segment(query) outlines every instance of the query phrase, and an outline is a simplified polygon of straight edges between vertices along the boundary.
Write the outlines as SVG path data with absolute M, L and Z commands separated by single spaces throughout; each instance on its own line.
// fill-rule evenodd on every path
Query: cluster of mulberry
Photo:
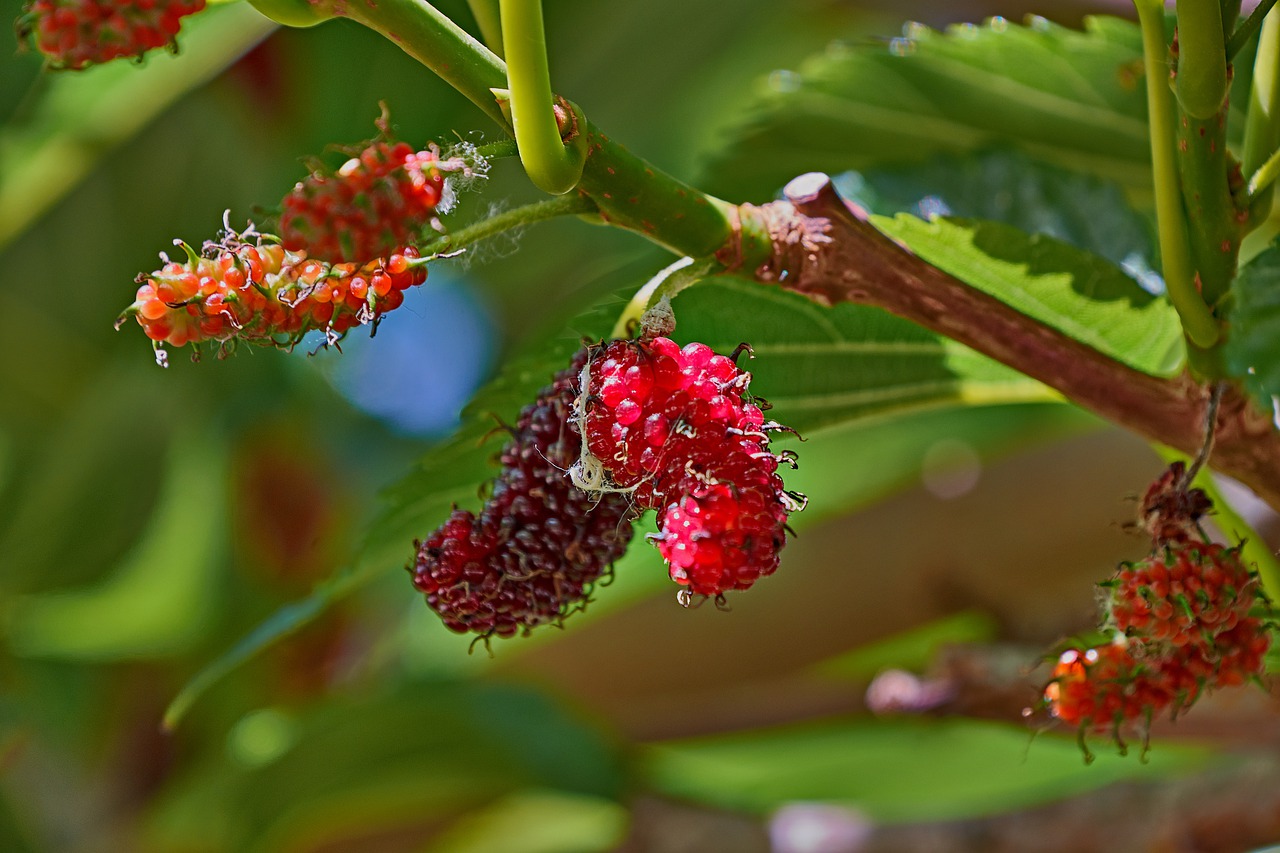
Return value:
M 519 415 L 511 441 L 501 453 L 501 472 L 480 515 L 456 508 L 447 521 L 424 541 L 415 543 L 416 559 L 410 570 L 415 585 L 451 631 L 506 638 L 541 624 L 556 623 L 586 602 L 594 587 L 623 553 L 631 538 L 635 514 L 629 501 L 620 494 L 593 496 L 573 486 L 565 472 L 581 456 L 581 437 L 572 414 L 579 375 L 587 357 L 584 350 Z
M 151 49 L 173 44 L 183 18 L 204 9 L 207 0 L 30 0 L 16 22 L 20 43 L 26 43 L 28 37 L 55 68 L 76 70 L 121 57 L 139 57 Z
M 452 631 L 507 637 L 541 624 L 558 621 L 583 604 L 631 539 L 633 523 L 644 509 L 658 510 L 660 531 L 654 538 L 686 603 L 694 595 L 719 598 L 727 590 L 744 589 L 777 568 L 788 513 L 802 506 L 802 497 L 786 492 L 777 473 L 780 461 L 791 457 L 770 453 L 768 431 L 776 428 L 747 393 L 750 375 L 700 342 L 681 348 L 668 338 L 648 336 L 635 340 L 617 340 L 583 349 L 521 415 L 501 459 L 502 470 L 480 515 L 459 508 L 417 548 L 416 561 L 409 567 L 415 585 Z
M 770 452 L 768 431 L 781 428 L 767 421 L 748 391 L 751 375 L 738 367 L 735 358 L 716 354 L 704 344 L 694 342 L 682 348 L 667 337 L 655 336 L 613 341 L 593 351 L 584 378 L 580 415 L 589 451 L 573 470 L 576 481 L 585 488 L 630 495 L 638 508 L 658 511 L 659 532 L 654 538 L 674 581 L 686 587 L 688 595 L 718 597 L 729 590 L 746 588 L 777 569 L 789 512 L 803 507 L 803 497 L 787 492 L 777 470 L 781 461 L 794 464 L 792 456 Z
M 1122 563 L 1114 577 L 1100 585 L 1104 592 L 1105 628 L 1115 639 L 1102 647 L 1069 650 L 1060 657 L 1044 695 L 1053 715 L 1084 733 L 1111 733 L 1122 746 L 1121 731 L 1135 726 L 1144 732 L 1154 718 L 1167 712 L 1174 716 L 1190 708 L 1205 691 L 1242 684 L 1261 675 L 1270 639 L 1266 618 L 1269 608 L 1256 573 L 1243 563 L 1240 546 L 1230 547 L 1208 541 L 1197 522 L 1213 506 L 1202 490 L 1185 488 L 1185 469 L 1179 461 L 1151 486 L 1144 498 L 1139 519 L 1153 538 L 1153 552 L 1141 561 Z
M 229 230 L 221 241 L 206 243 L 200 255 L 185 244 L 180 244 L 188 256 L 184 263 L 167 261 L 156 271 L 140 275 L 134 301 L 120 316 L 117 327 L 133 316 L 154 344 L 160 364 L 167 363 L 163 345 L 178 347 L 210 341 L 225 344 L 236 341 L 278 346 L 294 346 L 309 331 L 322 330 L 331 343 L 356 326 L 376 323 L 383 314 L 401 305 L 406 289 L 424 282 L 428 273 L 425 264 L 412 247 L 363 263 L 327 263 L 309 258 L 306 252 L 290 252 L 273 239 L 261 235 L 237 234 Z

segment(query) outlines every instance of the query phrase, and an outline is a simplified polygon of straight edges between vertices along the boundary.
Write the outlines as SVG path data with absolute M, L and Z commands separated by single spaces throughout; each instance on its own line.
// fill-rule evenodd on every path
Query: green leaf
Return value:
M 549 791 L 527 790 L 512 794 L 462 818 L 441 837 L 427 848 L 428 853 L 484 853 L 501 850 L 505 853 L 600 853 L 617 849 L 623 840 L 628 822 L 628 811 L 616 802 L 598 798 L 568 795 Z
M 19 656 L 87 660 L 111 660 L 166 656 L 188 650 L 209 625 L 225 503 L 225 450 L 212 435 L 199 440 L 181 440 L 172 447 L 167 479 L 149 527 L 133 551 L 111 576 L 93 587 L 26 596 L 12 602 L 5 628 L 10 647 Z
M 1031 234 L 1044 234 L 1101 256 L 1120 266 L 1150 289 L 1161 290 L 1164 285 L 1152 271 L 1154 255 L 1150 224 L 1130 206 L 1119 184 L 1039 162 L 1014 149 L 1003 148 L 970 154 L 938 156 L 913 166 L 844 173 L 834 179 L 842 195 L 873 213 L 884 215 L 908 213 L 926 220 L 938 215 L 1001 222 Z
M 995 17 L 983 25 L 961 24 L 941 33 L 918 24 L 908 24 L 901 38 L 836 45 L 792 71 L 775 71 L 722 159 L 713 165 L 712 175 L 750 193 L 769 193 L 800 172 L 862 170 L 874 165 L 917 161 L 939 152 L 971 150 L 995 142 L 1010 143 L 1042 160 L 1118 181 L 1128 189 L 1148 190 L 1150 184 L 1149 147 L 1141 64 L 1141 40 L 1137 25 L 1114 18 L 1089 17 L 1082 33 L 1033 17 L 1025 27 Z
M 1156 778 L 1183 772 L 1207 761 L 1208 750 L 1155 743 L 1145 763 L 1131 755 L 1126 759 L 1100 747 L 1097 761 L 1087 767 L 1073 738 L 1041 737 L 1030 743 L 1031 731 L 1012 726 L 967 720 L 885 720 L 852 718 L 657 745 L 647 752 L 650 782 L 666 794 L 716 806 L 763 813 L 793 801 L 816 801 L 853 806 L 878 821 L 952 820 L 1015 810 L 1092 790 L 1126 779 Z
M 720 352 L 731 352 L 739 342 L 750 342 L 754 350 L 752 390 L 774 405 L 769 416 L 803 432 L 946 406 L 1044 401 L 1057 398 L 1045 386 L 956 343 L 878 309 L 844 303 L 828 310 L 792 293 L 733 278 L 715 278 L 682 292 L 675 302 L 678 340 L 703 342 Z
M 59 74 L 48 79 L 33 111 L 21 124 L 10 124 L 0 129 L 0 208 L 0 249 L 90 173 L 101 155 L 133 136 L 178 98 L 212 78 L 276 27 L 244 2 L 209 9 L 184 21 L 180 39 L 182 50 L 178 57 L 152 50 L 142 67 L 127 61 L 111 62 L 82 72 Z
M 915 254 L 956 277 L 1110 357 L 1150 374 L 1169 376 L 1177 372 L 1183 360 L 1181 326 L 1169 302 L 1146 291 L 1111 262 L 1043 235 L 1030 235 L 1002 223 L 941 219 L 928 222 L 901 214 L 895 218 L 874 217 L 875 224 L 889 236 L 906 244 Z
M 1263 409 L 1272 410 L 1276 396 L 1280 396 L 1280 242 L 1271 245 L 1242 267 L 1232 288 L 1233 302 L 1230 309 L 1230 334 L 1224 348 L 1227 369 L 1242 382 Z

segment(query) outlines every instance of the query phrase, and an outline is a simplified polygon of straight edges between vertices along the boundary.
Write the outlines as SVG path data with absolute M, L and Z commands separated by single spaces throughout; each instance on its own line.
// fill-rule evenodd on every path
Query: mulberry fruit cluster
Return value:
M 506 638 L 541 624 L 556 623 L 585 604 L 595 586 L 624 552 L 631 538 L 635 514 L 627 497 L 617 494 L 593 496 L 573 486 L 565 471 L 580 458 L 582 441 L 573 412 L 578 392 L 577 383 L 587 355 L 584 350 L 520 414 L 510 442 L 501 454 L 501 471 L 480 514 L 456 508 L 445 523 L 416 547 L 416 560 L 410 568 L 414 584 L 451 631 Z
M 1060 657 L 1044 696 L 1055 717 L 1086 732 L 1111 732 L 1119 743 L 1122 729 L 1136 725 L 1145 730 L 1154 718 L 1166 712 L 1174 716 L 1190 708 L 1205 691 L 1242 684 L 1261 675 L 1270 639 L 1267 617 L 1270 609 L 1256 574 L 1241 560 L 1241 546 L 1232 547 L 1208 541 L 1197 523 L 1213 506 L 1202 490 L 1186 488 L 1184 466 L 1176 462 L 1149 488 L 1143 500 L 1139 520 L 1153 538 L 1153 552 L 1141 561 L 1122 563 L 1114 577 L 1100 585 L 1104 592 L 1104 629 L 1115 638 L 1108 644 L 1088 649 L 1070 649 Z
M 166 363 L 163 345 L 178 347 L 210 341 L 226 345 L 238 341 L 287 347 L 295 345 L 308 331 L 323 330 L 327 342 L 335 342 L 352 327 L 374 323 L 403 302 L 405 290 L 426 280 L 426 266 L 411 247 L 364 263 L 328 263 L 309 258 L 306 252 L 291 252 L 268 237 L 229 232 L 220 242 L 206 244 L 201 255 L 182 243 L 187 256 L 185 263 L 166 261 L 160 269 L 140 276 L 134 302 L 121 314 L 117 327 L 132 316 L 153 342 L 161 365 Z
M 183 18 L 204 9 L 207 0 L 30 0 L 16 22 L 21 41 L 31 35 L 37 49 L 48 58 L 54 67 L 75 70 L 121 57 L 139 57 L 151 49 L 173 44 Z
M 416 151 L 409 144 L 390 140 L 374 140 L 333 173 L 318 167 L 295 187 L 282 201 L 279 231 L 286 250 L 306 250 L 312 257 L 338 263 L 384 256 L 396 248 L 417 243 L 424 228 L 430 224 L 443 197 L 445 178 L 439 154 L 433 150 Z
M 771 452 L 768 431 L 781 428 L 767 421 L 748 391 L 751 375 L 738 367 L 735 358 L 717 354 L 700 342 L 681 347 L 667 337 L 657 336 L 631 341 L 618 339 L 593 350 L 584 378 L 580 413 L 588 451 L 573 470 L 575 480 L 586 489 L 629 495 L 637 508 L 657 510 L 659 531 L 654 538 L 674 581 L 686 587 L 687 595 L 718 597 L 728 590 L 743 589 L 776 570 L 785 540 L 788 513 L 803 507 L 804 497 L 786 491 L 778 470 L 780 462 L 794 463 L 793 456 Z

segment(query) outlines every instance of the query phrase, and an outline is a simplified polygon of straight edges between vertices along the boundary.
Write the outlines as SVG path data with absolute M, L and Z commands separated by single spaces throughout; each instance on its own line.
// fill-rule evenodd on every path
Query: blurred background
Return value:
M 440 264 L 373 338 L 354 333 L 337 352 L 248 351 L 192 365 L 179 350 L 161 371 L 138 330 L 111 323 L 175 237 L 195 244 L 277 202 L 305 173 L 301 158 L 373 136 L 379 100 L 387 101 L 399 136 L 413 142 L 493 139 L 481 113 L 377 35 L 341 20 L 307 30 L 278 30 L 245 3 L 216 4 L 183 27 L 181 55 L 51 75 L 0 26 L 0 727 L 0 851 L 466 851 L 1245 850 L 1280 840 L 1280 721 L 1275 700 L 1256 688 L 1215 695 L 1175 725 L 1161 724 L 1145 762 L 1098 742 L 1088 767 L 1072 737 L 1021 715 L 1036 702 L 1046 649 L 1095 622 L 1095 582 L 1146 547 L 1125 529 L 1136 496 L 1164 464 L 1145 444 L 1061 403 L 939 409 L 814 433 L 789 484 L 812 498 L 779 572 L 723 611 L 681 608 L 653 550 L 639 541 L 592 607 L 564 625 L 484 649 L 445 632 L 396 567 L 411 559 L 412 543 L 368 534 L 387 489 L 423 458 L 445 459 L 463 407 L 502 365 L 593 330 L 577 318 L 589 306 L 635 288 L 670 259 L 636 237 L 568 220 L 485 245 L 462 262 Z M 764 201 L 789 176 L 740 183 L 718 152 L 760 89 L 832 41 L 887 44 L 908 17 L 932 26 L 1030 11 L 1020 2 L 913 3 L 756 0 L 619 4 L 567 0 L 546 4 L 554 81 L 602 128 L 663 168 L 734 200 Z M 462 221 L 537 197 L 513 163 L 500 162 L 481 191 L 461 197 Z M 1128 13 L 1127 4 L 1054 3 L 1032 10 L 1074 27 L 1090 12 Z M 1278 529 L 1271 511 L 1234 491 L 1243 520 L 1274 547 Z M 229 653 L 272 617 L 286 635 L 244 660 Z M 160 725 L 167 706 L 202 671 L 201 690 L 172 731 Z M 521 403 L 496 395 L 477 404 L 510 421 Z M 470 27 L 465 3 L 438 4 Z M 474 502 L 474 484 L 442 501 Z

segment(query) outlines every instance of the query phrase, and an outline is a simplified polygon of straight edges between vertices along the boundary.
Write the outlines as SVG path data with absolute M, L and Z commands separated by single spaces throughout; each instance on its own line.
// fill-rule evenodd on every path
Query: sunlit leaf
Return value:
M 1171 375 L 1181 368 L 1182 357 L 1180 324 L 1170 303 L 1146 291 L 1111 262 L 1043 235 L 1030 235 L 1002 223 L 941 219 L 928 222 L 901 214 L 893 219 L 875 218 L 876 225 L 930 263 L 1024 313 L 1109 356 L 1139 370 L 1156 375 Z
M 1152 271 L 1154 256 L 1151 225 L 1131 207 L 1119 184 L 1090 175 L 1070 171 L 1032 159 L 1017 149 L 1000 148 L 967 154 L 949 154 L 932 157 L 924 163 L 844 173 L 833 179 L 842 195 L 873 213 L 889 216 L 903 212 L 927 220 L 939 216 L 1000 222 L 1030 234 L 1043 234 L 1106 258 L 1146 285 L 1158 289 L 1164 285 Z

